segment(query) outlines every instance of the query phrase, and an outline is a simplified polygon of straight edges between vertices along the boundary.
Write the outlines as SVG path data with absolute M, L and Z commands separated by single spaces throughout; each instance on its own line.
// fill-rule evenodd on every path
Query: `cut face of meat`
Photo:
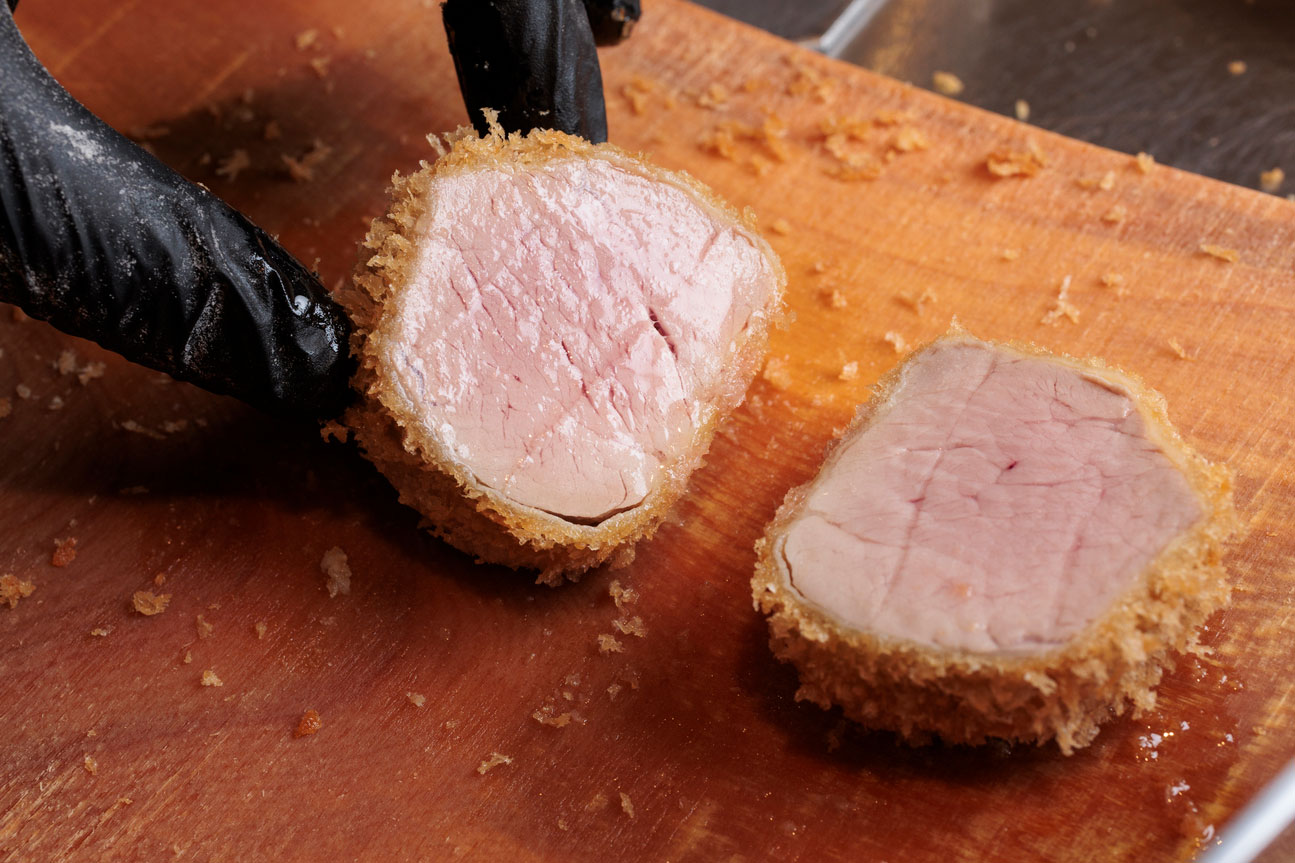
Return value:
M 504 137 L 498 130 L 480 138 L 463 129 L 435 164 L 395 183 L 390 214 L 374 222 L 354 284 L 342 297 L 357 327 L 351 349 L 361 359 L 354 385 L 365 397 L 343 418 L 365 452 L 438 535 L 484 561 L 541 569 L 541 580 L 552 584 L 607 561 L 627 561 L 637 540 L 652 533 L 699 465 L 723 417 L 738 406 L 764 357 L 770 323 L 779 312 L 785 276 L 777 257 L 749 222 L 685 175 L 668 173 L 616 148 L 549 131 Z
M 381 361 L 390 368 L 403 397 L 421 408 L 421 420 L 479 482 L 522 504 L 577 522 L 594 523 L 638 505 L 692 442 L 722 378 L 722 364 L 754 315 L 764 309 L 773 280 L 770 264 L 745 227 L 722 219 L 683 190 L 606 160 L 572 157 L 519 168 L 457 173 L 439 182 L 433 205 L 414 231 L 420 246 L 413 276 L 389 308 Z
M 1194 453 L 1170 426 L 1163 399 L 1135 378 L 1099 363 L 1052 355 L 1031 346 L 987 343 L 956 331 L 911 356 L 879 382 L 872 399 L 834 445 L 815 479 L 790 492 L 757 547 L 753 592 L 756 608 L 768 615 L 772 651 L 800 671 L 799 697 L 830 707 L 871 728 L 892 730 L 909 742 L 981 743 L 994 738 L 1040 743 L 1054 739 L 1066 755 L 1092 741 L 1101 723 L 1133 706 L 1135 714 L 1155 707 L 1155 687 L 1175 653 L 1195 646 L 1202 623 L 1228 599 L 1221 549 L 1234 528 L 1229 472 Z
M 1038 649 L 1060 645 L 1100 615 L 1173 539 L 1207 514 L 1181 471 L 1168 457 L 1127 391 L 1080 368 L 977 344 L 954 342 L 936 345 L 910 363 L 890 404 L 862 433 L 843 443 L 807 498 L 802 514 L 790 527 L 780 547 L 794 588 L 846 625 L 934 647 L 979 651 Z

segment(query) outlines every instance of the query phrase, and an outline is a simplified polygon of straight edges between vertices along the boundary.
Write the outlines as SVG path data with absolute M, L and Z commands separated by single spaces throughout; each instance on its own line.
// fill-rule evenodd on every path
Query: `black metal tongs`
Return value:
M 0 300 L 16 304 L 29 315 L 175 377 L 278 413 L 324 418 L 337 415 L 351 398 L 350 320 L 313 273 L 257 226 L 206 189 L 188 181 L 102 122 L 67 93 L 32 54 L 14 23 L 11 3 L 0 5 Z M 605 109 L 595 43 L 611 44 L 626 36 L 639 13 L 637 0 L 449 0 L 443 6 L 444 21 L 468 112 L 484 133 L 483 108 L 495 108 L 506 131 L 555 128 L 600 142 L 606 139 Z

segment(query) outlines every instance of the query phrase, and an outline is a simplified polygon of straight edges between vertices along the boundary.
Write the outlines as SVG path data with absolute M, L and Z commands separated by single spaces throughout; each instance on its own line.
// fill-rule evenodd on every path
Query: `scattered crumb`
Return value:
M 495 768 L 501 765 L 511 764 L 513 760 L 511 757 L 497 752 L 492 752 L 489 758 L 483 761 L 477 768 L 478 774 L 483 775 Z
M 59 374 L 65 376 L 74 372 L 77 366 L 77 357 L 74 351 L 68 349 L 61 351 L 53 367 Z
M 1028 121 L 1030 114 L 1030 104 L 1025 100 L 1021 99 L 1017 99 L 1015 103 L 1015 115 L 1018 120 L 1022 122 Z
M 319 78 L 323 78 L 327 76 L 332 57 L 323 56 L 312 58 L 309 62 L 312 69 Z
M 1121 204 L 1116 204 L 1101 216 L 1102 221 L 1111 224 L 1122 224 L 1127 220 L 1128 214 L 1127 208 Z
M 1180 344 L 1176 338 L 1168 338 L 1168 346 L 1177 358 L 1184 360 L 1190 360 L 1191 358 Z
M 1240 258 L 1239 252 L 1233 249 L 1213 244 L 1204 243 L 1199 246 L 1201 252 L 1228 263 L 1236 263 Z
M 1106 287 L 1114 289 L 1117 297 L 1123 298 L 1127 293 L 1126 282 L 1125 277 L 1121 274 L 1113 272 L 1109 272 L 1100 277 L 1101 284 Z
M 192 656 L 191 652 L 186 651 L 186 652 L 181 660 L 183 664 L 187 665 L 192 663 Z
M 998 178 L 1017 177 L 1032 177 L 1048 164 L 1041 150 L 1031 143 L 1025 151 L 1003 150 L 994 151 L 987 156 L 985 164 L 990 174 Z
M 1063 317 L 1073 323 L 1078 324 L 1080 317 L 1080 310 L 1070 302 L 1068 293 L 1071 282 L 1071 276 L 1067 275 L 1061 282 L 1056 300 L 1053 306 L 1044 316 L 1041 320 L 1042 324 L 1054 325 Z
M 1150 173 L 1155 164 L 1155 159 L 1150 153 L 1140 152 L 1134 158 L 1136 167 L 1141 173 L 1145 174 Z
M 816 260 L 810 269 L 813 274 L 820 275 L 828 270 L 830 266 L 826 260 Z
M 197 636 L 201 639 L 206 639 L 212 636 L 214 632 L 214 626 L 209 622 L 205 618 L 202 614 L 198 614 L 195 621 Z
M 165 611 L 171 598 L 171 594 L 155 594 L 149 591 L 138 591 L 133 594 L 132 603 L 134 610 L 143 616 L 151 616 L 159 614 Z
M 551 705 L 546 705 L 533 713 L 531 717 L 541 724 L 552 727 L 563 728 L 570 724 L 573 715 L 569 712 L 564 712 L 560 714 L 555 713 L 555 708 Z
M 266 123 L 263 130 L 263 140 L 270 141 L 278 140 L 282 134 L 279 124 L 275 121 L 271 120 Z
M 631 588 L 627 588 L 623 587 L 618 579 L 613 579 L 609 586 L 609 593 L 618 609 L 622 609 L 626 605 L 635 603 L 639 599 L 639 594 Z
M 1279 167 L 1275 167 L 1270 170 L 1261 172 L 1260 177 L 1260 187 L 1262 191 L 1275 194 L 1285 181 L 1285 174 L 1283 169 Z
M 614 701 L 623 688 L 620 683 L 612 683 L 605 689 L 610 700 Z
M 51 555 L 51 564 L 56 567 L 64 567 L 73 562 L 77 554 L 77 540 L 74 536 L 60 540 L 55 538 L 54 549 Z
M 1076 180 L 1076 184 L 1082 188 L 1091 190 L 1094 189 L 1100 189 L 1104 191 L 1110 191 L 1114 186 L 1116 180 L 1114 171 L 1108 171 L 1099 178 L 1080 178 Z
M 12 574 L 0 575 L 0 603 L 6 603 L 10 609 L 14 609 L 20 600 L 29 596 L 36 590 L 34 584 L 23 580 Z
M 858 377 L 859 365 L 857 360 L 844 364 L 839 374 L 840 381 L 850 381 L 854 380 Z
M 9 397 L 0 398 L 0 419 L 4 419 L 11 415 L 12 411 L 12 403 Z
M 1246 73 L 1247 69 L 1247 65 L 1245 61 L 1239 60 L 1233 60 L 1227 64 L 1227 69 L 1230 74 L 1234 76 L 1240 76 Z
M 228 181 L 233 182 L 241 172 L 251 166 L 251 160 L 246 150 L 238 147 L 229 156 L 219 160 L 215 173 Z
M 598 646 L 600 654 L 618 653 L 623 652 L 624 648 L 622 643 L 610 634 L 599 634 L 597 637 Z
M 293 157 L 286 154 L 281 154 L 281 158 L 291 178 L 297 182 L 309 182 L 313 180 L 315 169 L 324 163 L 332 155 L 332 148 L 316 138 L 311 148 L 299 157 Z
M 951 73 L 942 71 L 936 71 L 932 77 L 932 82 L 935 90 L 943 95 L 951 97 L 957 96 L 963 92 L 966 87 L 959 77 Z
M 884 341 L 888 342 L 893 348 L 896 354 L 901 354 L 907 350 L 907 344 L 902 335 L 894 331 L 888 331 L 883 337 Z
M 792 379 L 786 358 L 769 357 L 762 372 L 762 378 L 777 390 L 787 390 L 792 384 Z
M 585 812 L 591 812 L 600 811 L 606 808 L 608 804 L 608 799 L 604 793 L 599 792 L 584 806 Z
M 425 707 L 426 699 L 425 695 L 411 691 L 406 693 L 406 697 L 411 704 L 418 708 Z
M 105 637 L 110 634 L 111 630 L 110 628 L 97 627 L 99 628 L 92 629 L 89 634 L 94 637 Z
M 631 819 L 635 819 L 635 810 L 632 801 L 628 794 L 624 792 L 619 793 L 622 811 Z
M 1002 260 L 1007 261 L 1014 261 L 1019 259 L 1021 255 L 1021 251 L 1018 249 L 1004 249 L 1001 253 Z
M 937 295 L 929 287 L 924 289 L 919 293 L 915 291 L 900 293 L 896 297 L 899 302 L 911 308 L 917 313 L 919 317 L 923 314 L 926 303 L 934 304 L 938 299 Z
M 313 29 L 306 29 L 297 34 L 294 41 L 297 49 L 303 51 L 316 44 L 319 34 L 317 30 Z
M 566 820 L 562 818 L 558 818 L 556 823 L 559 829 L 563 831 L 569 831 L 570 827 Z
M 320 562 L 320 570 L 328 577 L 327 588 L 330 598 L 334 598 L 339 594 L 350 595 L 352 574 L 345 552 L 339 547 L 334 546 L 325 552 Z
M 293 736 L 297 738 L 314 735 L 323 728 L 323 724 L 322 719 L 317 711 L 313 709 L 307 709 L 302 715 L 294 731 Z
M 626 635 L 630 635 L 641 638 L 645 638 L 647 634 L 646 628 L 641 618 L 638 615 L 628 618 L 623 617 L 613 622 L 614 628 L 622 634 Z
M 202 672 L 200 681 L 202 686 L 209 687 L 219 687 L 223 686 L 223 682 L 213 670 L 207 669 Z
M 165 573 L 159 572 L 153 577 L 154 586 L 160 586 L 164 584 L 167 579 Z
M 15 390 L 16 395 L 20 398 L 26 400 L 31 398 L 33 393 L 30 387 L 21 383 L 16 385 Z
M 158 431 L 144 426 L 133 420 L 125 420 L 120 425 L 123 430 L 144 436 L 154 440 L 165 440 L 165 435 Z
M 83 763 L 85 771 L 91 775 L 96 775 L 98 771 L 98 765 L 97 760 L 87 753 L 84 757 Z
M 258 639 L 264 639 L 265 636 L 268 629 L 267 624 L 263 621 L 258 621 L 254 626 L 254 630 Z
M 835 288 L 829 291 L 823 291 L 822 296 L 826 303 L 833 309 L 843 309 L 847 307 L 848 303 L 848 299 L 842 291 Z
M 785 236 L 791 232 L 791 227 L 788 221 L 781 218 L 776 220 L 771 224 L 770 229 L 774 233 Z

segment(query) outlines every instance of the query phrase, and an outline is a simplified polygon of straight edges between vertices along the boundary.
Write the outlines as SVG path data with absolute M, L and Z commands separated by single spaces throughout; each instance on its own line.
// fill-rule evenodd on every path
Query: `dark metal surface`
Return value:
M 1282 166 L 1290 176 L 1279 193 L 1295 193 L 1295 4 L 1287 0 L 890 0 L 838 54 L 844 59 L 889 76 L 930 88 L 934 71 L 954 72 L 966 84 L 960 100 L 1012 116 L 1018 99 L 1030 104 L 1030 124 L 1125 152 L 1147 151 L 1164 163 L 1245 186 L 1258 187 L 1260 172 Z M 792 4 L 709 0 L 706 4 L 793 38 L 805 38 L 784 21 Z M 824 7 L 845 5 L 822 0 L 809 6 L 815 29 L 826 30 L 821 14 Z M 1245 62 L 1244 74 L 1231 74 L 1229 62 Z

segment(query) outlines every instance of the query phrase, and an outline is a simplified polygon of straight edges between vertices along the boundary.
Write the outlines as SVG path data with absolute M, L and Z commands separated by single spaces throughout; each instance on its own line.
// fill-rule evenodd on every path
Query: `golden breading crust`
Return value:
M 352 285 L 338 294 L 356 326 L 350 347 L 360 363 L 353 384 L 363 398 L 342 417 L 369 459 L 386 475 L 404 502 L 425 515 L 427 529 L 481 561 L 541 570 L 538 581 L 554 585 L 610 560 L 620 564 L 633 559 L 633 542 L 651 535 L 674 502 L 680 497 L 692 472 L 700 466 L 724 413 L 736 406 L 766 353 L 770 323 L 779 309 L 786 276 L 775 254 L 756 232 L 749 216 L 743 217 L 688 176 L 657 169 L 642 158 L 608 144 L 598 145 L 551 130 L 504 136 L 498 128 L 483 138 L 464 128 L 447 137 L 448 152 L 438 139 L 430 138 L 442 157 L 408 177 L 394 176 L 389 214 L 372 222 Z M 730 405 L 705 404 L 690 447 L 665 468 L 664 477 L 639 505 L 592 525 L 572 522 L 538 509 L 520 505 L 479 482 L 421 422 L 417 407 L 406 400 L 383 367 L 379 346 L 391 335 L 383 328 L 383 305 L 403 289 L 416 263 L 419 223 L 434 199 L 436 180 L 460 172 L 482 171 L 501 164 L 516 166 L 570 158 L 601 159 L 682 190 L 721 220 L 741 227 L 770 263 L 776 282 L 764 314 L 755 315 L 715 391 L 736 394 Z
M 1055 355 L 1033 346 L 1013 343 L 996 347 L 1064 363 L 1119 386 L 1131 396 L 1146 422 L 1149 435 L 1181 470 L 1201 501 L 1207 515 L 1191 530 L 1174 540 L 1106 613 L 1061 647 L 1038 653 L 983 653 L 941 649 L 844 627 L 793 589 L 780 549 L 780 540 L 800 511 L 815 481 L 791 490 L 756 547 L 758 559 L 752 584 L 755 607 L 769 616 L 772 648 L 777 657 L 798 667 L 801 684 L 796 697 L 826 708 L 839 704 L 848 717 L 868 727 L 893 731 L 910 743 L 926 743 L 935 735 L 950 743 L 978 744 L 997 738 L 1042 744 L 1054 738 L 1065 755 L 1087 745 L 1097 734 L 1099 724 L 1133 706 L 1135 716 L 1155 706 L 1155 688 L 1177 652 L 1197 649 L 1198 628 L 1230 595 L 1221 561 L 1224 543 L 1237 523 L 1232 503 L 1230 472 L 1195 453 L 1170 425 L 1164 398 L 1134 377 L 1098 362 Z M 848 429 L 829 447 L 827 462 L 839 447 L 886 413 L 916 352 L 882 378 Z M 958 329 L 940 340 L 976 341 Z

